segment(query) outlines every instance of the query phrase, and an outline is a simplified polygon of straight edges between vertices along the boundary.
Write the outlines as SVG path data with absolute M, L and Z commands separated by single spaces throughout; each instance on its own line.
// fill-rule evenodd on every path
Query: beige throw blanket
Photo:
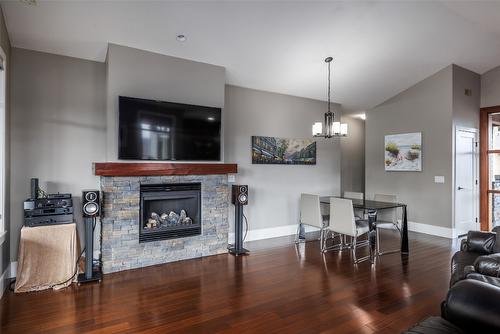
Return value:
M 17 273 L 15 288 L 15 292 L 20 292 L 37 291 L 51 288 L 58 289 L 69 286 L 76 278 L 71 279 L 76 270 L 76 263 L 80 250 L 75 222 L 71 224 L 65 224 L 49 226 L 31 227 L 23 227 L 21 230 L 21 235 L 18 258 Z

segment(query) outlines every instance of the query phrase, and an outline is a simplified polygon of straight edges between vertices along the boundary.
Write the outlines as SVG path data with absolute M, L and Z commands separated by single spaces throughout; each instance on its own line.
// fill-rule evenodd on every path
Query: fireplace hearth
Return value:
M 201 183 L 178 183 L 174 184 L 149 184 L 140 186 L 140 221 L 139 242 L 148 242 L 153 241 L 187 237 L 201 234 Z

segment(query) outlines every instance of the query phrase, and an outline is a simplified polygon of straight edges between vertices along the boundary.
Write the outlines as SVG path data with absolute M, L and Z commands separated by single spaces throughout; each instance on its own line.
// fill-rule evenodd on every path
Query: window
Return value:
M 480 137 L 481 145 L 480 180 L 481 196 L 480 205 L 481 211 L 480 216 L 481 230 L 491 230 L 492 227 L 500 226 L 500 107 L 481 108 L 481 128 Z

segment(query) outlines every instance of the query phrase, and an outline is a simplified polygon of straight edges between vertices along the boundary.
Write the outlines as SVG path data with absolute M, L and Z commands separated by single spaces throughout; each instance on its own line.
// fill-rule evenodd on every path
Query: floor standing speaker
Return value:
M 96 217 L 100 215 L 100 200 L 99 191 L 96 190 L 82 191 L 82 213 L 84 218 L 85 228 L 85 251 L 86 255 L 85 260 L 85 273 L 79 274 L 78 277 L 78 284 L 97 281 L 101 282 L 102 276 L 101 271 L 93 271 L 93 243 L 94 237 L 93 233 L 96 222 Z
M 231 254 L 238 255 L 245 255 L 250 251 L 244 248 L 243 247 L 243 207 L 248 204 L 248 185 L 232 185 L 232 202 L 235 208 L 235 241 L 233 246 L 228 249 Z

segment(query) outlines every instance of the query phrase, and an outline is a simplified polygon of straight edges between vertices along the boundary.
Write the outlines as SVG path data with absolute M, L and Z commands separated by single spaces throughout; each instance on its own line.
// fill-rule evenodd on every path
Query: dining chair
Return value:
M 348 191 L 344 191 L 344 196 L 342 197 L 349 199 L 354 199 L 363 200 L 364 198 L 364 193 Z
M 352 201 L 353 200 L 333 197 L 330 200 L 330 208 L 329 225 L 324 229 L 323 234 L 324 234 L 323 239 L 327 240 L 328 233 L 332 233 L 333 237 L 335 233 L 342 235 L 349 236 L 352 238 L 351 248 L 355 264 L 370 259 L 372 256 L 368 256 L 358 259 L 357 256 L 357 247 L 369 246 L 369 240 L 358 241 L 358 238 L 368 233 L 369 231 L 368 220 L 355 220 Z M 323 252 L 333 249 L 335 246 L 328 248 L 324 247 Z
M 381 250 L 380 235 L 380 230 L 391 230 L 399 233 L 400 238 L 401 236 L 401 229 L 398 222 L 397 215 L 397 209 L 395 208 L 393 209 L 387 209 L 378 211 L 376 215 L 377 216 L 375 224 L 376 228 L 376 233 L 377 237 L 376 246 L 377 255 L 382 255 L 400 252 L 400 248 L 391 250 L 383 251 Z M 375 194 L 374 199 L 376 201 L 393 203 L 397 202 L 397 195 Z
M 329 218 L 328 213 L 328 207 L 320 203 L 320 196 L 316 195 L 302 193 L 300 201 L 300 218 L 297 230 L 295 239 L 295 243 L 298 243 L 299 241 L 301 226 L 306 225 L 314 227 L 320 229 L 320 251 L 323 247 L 321 238 L 322 234 L 322 231 L 327 224 Z
M 343 197 L 344 198 L 350 199 L 363 200 L 364 198 L 364 193 L 359 192 L 345 191 L 344 190 Z M 365 214 L 364 210 L 363 210 L 358 209 L 354 211 L 356 219 L 364 219 L 364 214 Z

